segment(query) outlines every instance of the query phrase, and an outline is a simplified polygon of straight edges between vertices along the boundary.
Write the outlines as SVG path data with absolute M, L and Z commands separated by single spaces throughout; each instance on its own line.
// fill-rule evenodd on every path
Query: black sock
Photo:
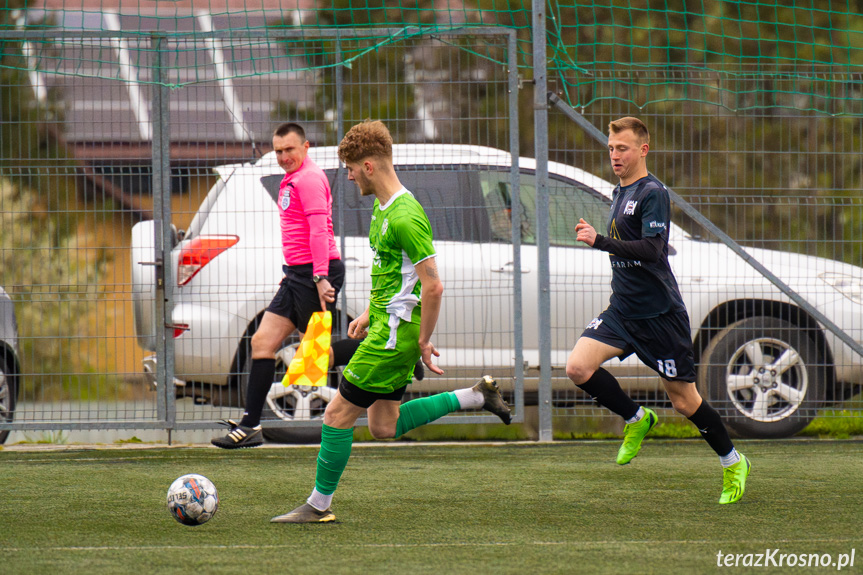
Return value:
M 600 367 L 591 377 L 588 381 L 577 386 L 590 395 L 600 404 L 626 420 L 635 416 L 638 411 L 639 407 L 621 388 L 618 381 L 606 370 Z
M 362 340 L 348 338 L 333 342 L 331 346 L 333 355 L 333 366 L 342 366 L 347 365 L 359 346 Z
M 719 413 L 709 405 L 706 400 L 702 400 L 702 402 L 698 409 L 688 418 L 698 429 L 704 439 L 717 454 L 721 457 L 730 453 L 734 447 L 724 424 Z
M 273 383 L 275 372 L 275 359 L 253 359 L 251 367 L 245 401 L 245 411 L 240 424 L 247 427 L 254 427 L 260 424 L 261 413 L 268 393 Z

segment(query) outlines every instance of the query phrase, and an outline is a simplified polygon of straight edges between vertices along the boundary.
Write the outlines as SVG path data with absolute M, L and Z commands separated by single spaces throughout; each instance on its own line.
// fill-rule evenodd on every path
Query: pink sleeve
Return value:
M 313 275 L 327 275 L 329 270 L 329 238 L 327 220 L 327 216 L 323 214 L 313 214 L 308 216 L 310 232 L 309 240 L 313 263 Z
M 313 270 L 313 275 L 327 275 L 329 268 L 329 234 L 328 223 L 330 211 L 329 202 L 330 196 L 325 179 L 311 178 L 306 178 L 299 187 L 303 209 L 309 225 L 309 245 L 312 256 Z

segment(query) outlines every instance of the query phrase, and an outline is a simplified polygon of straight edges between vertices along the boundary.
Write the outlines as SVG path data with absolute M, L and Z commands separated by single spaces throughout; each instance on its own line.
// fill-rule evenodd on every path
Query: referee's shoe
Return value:
M 483 409 L 496 415 L 508 426 L 511 422 L 511 411 L 508 405 L 503 399 L 496 381 L 489 375 L 485 375 L 482 379 L 473 386 L 471 390 L 482 393 L 484 400 Z
M 233 449 L 257 447 L 264 443 L 262 436 L 262 429 L 260 425 L 255 427 L 246 427 L 230 419 L 218 422 L 231 428 L 227 435 L 213 439 L 211 443 L 217 447 L 225 449 Z

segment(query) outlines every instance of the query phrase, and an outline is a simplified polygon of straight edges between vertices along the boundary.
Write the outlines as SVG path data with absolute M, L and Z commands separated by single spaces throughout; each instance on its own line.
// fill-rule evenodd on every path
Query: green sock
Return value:
M 397 423 L 396 438 L 407 432 L 460 409 L 460 404 L 455 394 L 451 392 L 442 393 L 409 401 L 400 406 L 400 413 Z
M 337 487 L 341 476 L 346 466 L 351 453 L 353 436 L 353 428 L 347 429 L 338 429 L 323 424 L 320 448 L 317 460 L 317 468 L 315 486 L 318 492 L 325 495 L 332 495 Z

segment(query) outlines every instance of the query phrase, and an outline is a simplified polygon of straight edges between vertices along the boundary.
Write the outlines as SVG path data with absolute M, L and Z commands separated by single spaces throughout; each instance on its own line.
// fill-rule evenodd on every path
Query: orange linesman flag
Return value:
M 290 364 L 282 382 L 284 386 L 292 385 L 305 386 L 326 386 L 329 363 L 332 321 L 331 311 L 313 313 L 296 354 Z

